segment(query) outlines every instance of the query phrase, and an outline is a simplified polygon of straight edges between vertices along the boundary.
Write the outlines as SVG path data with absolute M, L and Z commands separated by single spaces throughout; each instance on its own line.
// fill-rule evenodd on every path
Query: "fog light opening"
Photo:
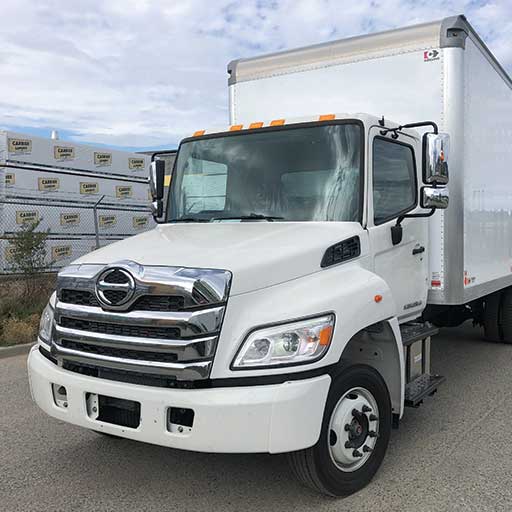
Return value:
M 192 430 L 194 419 L 194 412 L 192 409 L 172 407 L 168 409 L 167 420 L 167 428 L 169 432 L 181 434 L 190 433 Z
M 55 404 L 58 407 L 66 409 L 68 406 L 68 400 L 67 391 L 65 387 L 61 385 L 56 384 L 52 384 L 52 391 Z

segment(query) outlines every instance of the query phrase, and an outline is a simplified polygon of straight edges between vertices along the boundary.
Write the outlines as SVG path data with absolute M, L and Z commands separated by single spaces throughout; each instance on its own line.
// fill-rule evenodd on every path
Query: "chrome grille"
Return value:
M 149 295 L 138 298 L 129 309 L 131 311 L 176 311 L 183 310 L 185 306 L 185 301 L 184 297 L 178 296 L 165 296 Z M 99 306 L 99 301 L 93 293 L 80 290 L 61 289 L 59 298 L 61 302 L 72 304 L 80 305 Z
M 79 290 L 75 290 L 63 289 L 59 291 L 59 298 L 62 302 L 71 304 L 82 305 L 95 306 L 99 306 L 99 303 L 97 299 L 94 294 L 87 291 Z
M 170 267 L 144 267 L 128 260 L 112 265 L 85 265 L 68 267 L 59 274 L 51 354 L 66 368 L 79 368 L 85 365 L 98 375 L 151 375 L 160 377 L 167 381 L 192 381 L 205 379 L 209 376 L 225 309 L 231 277 L 230 272 L 219 270 L 199 270 Z M 114 287 L 124 284 L 127 271 L 135 282 L 135 292 L 128 302 L 122 306 L 101 303 L 94 288 L 100 276 L 103 296 L 110 291 L 105 285 L 112 281 Z M 118 266 L 123 272 L 115 272 Z
M 66 328 L 109 335 L 124 336 L 131 336 L 143 338 L 151 338 L 176 339 L 180 337 L 180 332 L 179 328 L 159 327 L 127 325 L 113 323 L 97 322 L 61 316 L 59 325 Z

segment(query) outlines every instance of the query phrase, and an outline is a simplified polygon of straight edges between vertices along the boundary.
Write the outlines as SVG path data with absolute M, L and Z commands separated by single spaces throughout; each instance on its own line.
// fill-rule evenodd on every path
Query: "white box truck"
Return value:
M 437 327 L 473 319 L 493 341 L 512 343 L 512 248 L 511 225 L 512 174 L 512 82 L 463 16 L 422 25 L 234 62 L 229 67 L 231 127 L 217 131 L 199 131 L 181 142 L 174 166 L 167 205 L 163 206 L 163 163 L 156 158 L 150 173 L 155 212 L 161 223 L 156 229 L 84 256 L 59 273 L 57 289 L 43 314 L 37 347 L 31 350 L 28 363 L 32 397 L 50 416 L 100 432 L 175 448 L 208 452 L 251 452 L 288 453 L 292 469 L 302 482 L 325 495 L 345 496 L 369 483 L 383 460 L 392 427 L 397 426 L 406 406 L 418 407 L 444 380 L 430 370 L 430 341 Z

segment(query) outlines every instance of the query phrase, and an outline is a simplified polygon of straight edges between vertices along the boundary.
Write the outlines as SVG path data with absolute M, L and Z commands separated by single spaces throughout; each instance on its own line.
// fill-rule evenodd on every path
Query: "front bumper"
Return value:
M 147 386 L 128 384 L 85 376 L 62 369 L 49 361 L 34 347 L 29 354 L 28 369 L 32 397 L 39 407 L 49 415 L 61 420 L 90 429 L 136 440 L 174 448 L 205 452 L 230 453 L 256 453 L 260 452 L 277 453 L 299 450 L 314 445 L 319 438 L 325 404 L 331 380 L 329 375 L 271 385 L 201 389 L 192 390 L 155 388 Z M 141 421 L 138 428 L 133 429 L 91 419 L 87 413 L 86 404 L 86 393 L 90 393 L 141 402 Z M 167 428 L 167 416 L 169 407 L 180 407 L 193 409 L 195 414 L 193 428 L 188 432 L 170 432 Z M 62 385 L 67 389 L 68 407 L 64 409 L 55 404 L 52 391 L 52 384 Z

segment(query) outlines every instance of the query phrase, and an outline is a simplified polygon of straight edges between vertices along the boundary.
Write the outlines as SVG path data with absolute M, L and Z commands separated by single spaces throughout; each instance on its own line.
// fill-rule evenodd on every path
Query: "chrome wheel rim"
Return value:
M 344 393 L 334 408 L 330 418 L 327 442 L 330 456 L 335 465 L 343 472 L 352 472 L 362 467 L 369 459 L 375 447 L 379 433 L 379 412 L 376 400 L 366 388 L 356 387 Z

